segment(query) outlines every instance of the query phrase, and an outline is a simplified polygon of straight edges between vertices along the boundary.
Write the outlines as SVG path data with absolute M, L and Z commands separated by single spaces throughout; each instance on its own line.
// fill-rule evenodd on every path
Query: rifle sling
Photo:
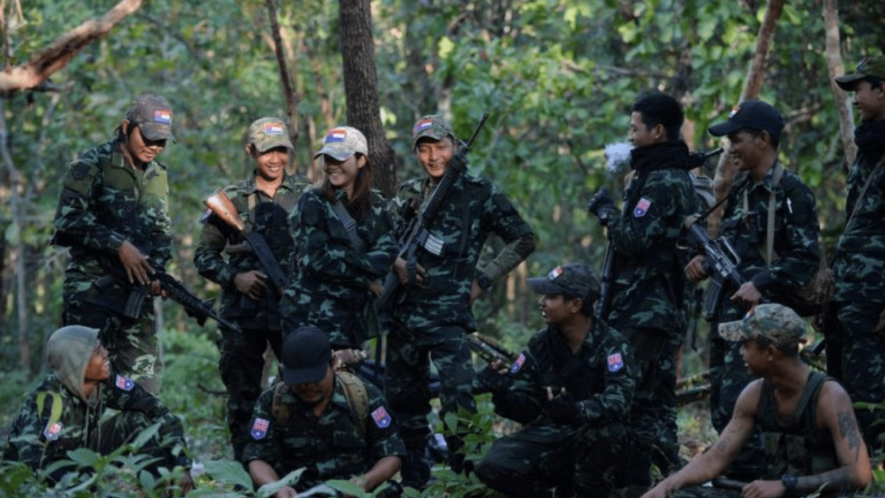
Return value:
M 357 232 L 357 223 L 347 210 L 343 203 L 340 200 L 331 206 L 344 226 L 353 247 L 358 253 L 365 253 L 367 249 L 367 245 Z

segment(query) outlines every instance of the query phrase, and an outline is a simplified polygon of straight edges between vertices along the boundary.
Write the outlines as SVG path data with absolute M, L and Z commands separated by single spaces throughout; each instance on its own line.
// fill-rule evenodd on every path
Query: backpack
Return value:
M 336 377 L 341 383 L 350 413 L 356 422 L 362 434 L 365 435 L 367 431 L 367 424 L 369 403 L 368 394 L 364 383 L 359 377 L 349 372 L 340 370 L 335 372 Z M 278 426 L 285 426 L 289 418 L 291 405 L 283 401 L 283 396 L 289 394 L 288 386 L 283 381 L 278 381 L 275 387 L 272 405 L 272 414 Z

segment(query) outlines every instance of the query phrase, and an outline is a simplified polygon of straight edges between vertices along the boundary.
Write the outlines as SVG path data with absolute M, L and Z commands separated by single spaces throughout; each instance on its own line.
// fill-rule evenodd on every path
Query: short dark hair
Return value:
M 590 299 L 586 296 L 580 296 L 567 294 L 562 294 L 565 300 L 582 299 L 582 306 L 580 310 L 582 314 L 588 317 L 593 317 L 596 299 L 594 298 Z
M 746 128 L 742 129 L 750 133 L 754 137 L 759 136 L 764 130 L 753 128 Z M 776 137 L 768 133 L 773 148 L 778 150 L 779 146 L 779 137 Z
M 684 119 L 684 114 L 682 107 L 676 99 L 669 95 L 661 93 L 653 93 L 640 98 L 633 104 L 632 111 L 641 114 L 643 122 L 649 129 L 659 124 L 663 126 L 669 140 L 674 141 L 679 140 L 681 136 L 681 130 Z
M 877 76 L 866 76 L 862 78 L 862 79 L 855 83 L 855 90 L 857 84 L 861 81 L 867 81 L 870 85 L 872 89 L 876 89 L 880 87 L 885 81 Z

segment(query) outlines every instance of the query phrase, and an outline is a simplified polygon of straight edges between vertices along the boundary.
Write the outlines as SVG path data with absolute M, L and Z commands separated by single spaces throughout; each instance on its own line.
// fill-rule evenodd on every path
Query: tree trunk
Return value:
M 266 0 L 268 11 L 268 15 L 275 52 L 285 99 L 290 126 L 288 127 L 289 137 L 293 145 L 297 145 L 300 127 L 297 110 L 299 98 L 293 86 L 288 67 L 278 20 L 277 9 L 274 0 Z
M 11 92 L 38 87 L 45 82 L 52 74 L 65 67 L 76 54 L 87 45 L 105 35 L 122 20 L 136 11 L 140 8 L 144 0 L 122 0 L 110 11 L 100 18 L 89 20 L 59 37 L 50 45 L 38 53 L 26 64 L 7 68 L 0 73 L 0 92 Z
M 340 0 L 340 45 L 343 61 L 344 84 L 347 106 L 347 123 L 361 130 L 368 140 L 370 160 L 375 169 L 375 181 L 374 186 L 382 191 L 386 197 L 394 196 L 396 188 L 396 180 L 393 170 L 394 152 L 386 137 L 380 117 L 380 110 L 371 17 L 370 0 Z
M 759 94 L 776 25 L 782 11 L 785 0 L 769 0 L 764 18 L 758 33 L 755 54 L 738 103 L 757 98 Z M 736 172 L 730 165 L 727 154 L 722 154 L 717 165 L 714 185 L 717 201 L 727 196 L 733 183 Z M 725 208 L 724 204 L 708 217 L 708 229 L 713 238 L 718 232 L 718 224 Z
M 840 122 L 841 139 L 845 153 L 844 158 L 843 169 L 846 170 L 853 163 L 857 150 L 853 137 L 854 131 L 854 125 L 851 99 L 849 95 L 837 85 L 833 78 L 845 73 L 840 47 L 839 19 L 838 10 L 838 0 L 824 0 L 823 11 L 826 30 L 826 54 L 830 85 L 833 91 Z

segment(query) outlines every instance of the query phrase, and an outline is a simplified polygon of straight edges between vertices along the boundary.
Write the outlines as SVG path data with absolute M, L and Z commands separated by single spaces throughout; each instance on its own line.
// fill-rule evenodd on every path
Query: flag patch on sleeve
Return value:
M 634 217 L 641 217 L 645 215 L 650 207 L 651 201 L 645 198 L 641 198 L 637 204 L 633 212 Z
M 120 389 L 124 391 L 131 391 L 135 384 L 132 380 L 122 376 L 116 374 L 115 386 Z
M 611 355 L 607 357 L 608 369 L 612 372 L 616 372 L 623 368 L 624 365 L 622 356 L 620 352 Z
M 371 415 L 374 421 L 379 428 L 385 428 L 389 427 L 391 422 L 391 418 L 386 409 L 382 406 L 373 411 Z
M 52 422 L 47 424 L 46 428 L 44 430 L 44 435 L 46 439 L 52 441 L 56 441 L 59 437 L 63 428 L 63 424 L 59 422 Z
M 250 431 L 252 437 L 257 440 L 263 439 L 266 435 L 269 427 L 269 421 L 265 419 L 260 418 L 256 418 Z
M 525 356 L 522 352 L 514 362 L 511 367 L 510 372 L 511 374 L 515 374 L 520 371 L 525 362 Z

